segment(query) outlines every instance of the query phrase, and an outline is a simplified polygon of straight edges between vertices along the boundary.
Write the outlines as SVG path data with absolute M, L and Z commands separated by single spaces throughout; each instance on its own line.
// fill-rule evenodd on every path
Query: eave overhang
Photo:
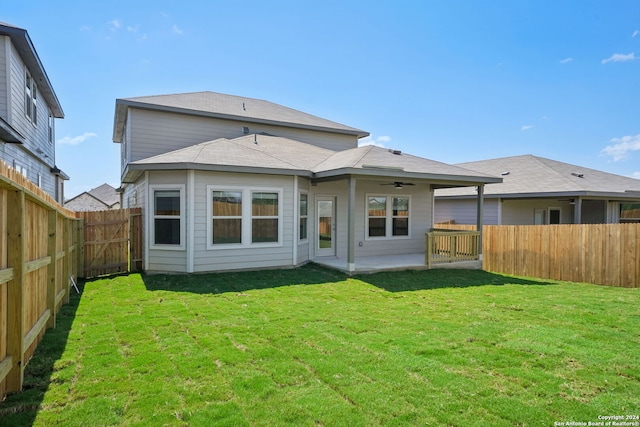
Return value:
M 565 191 L 563 192 L 543 192 L 529 193 L 507 194 L 484 194 L 484 199 L 509 199 L 513 200 L 518 199 L 553 199 L 584 198 L 610 200 L 640 200 L 640 193 L 636 192 L 609 192 L 587 191 Z M 471 193 L 466 195 L 444 195 L 440 196 L 436 195 L 436 199 L 445 199 L 449 200 L 462 199 L 471 199 L 477 197 Z
M 39 93 L 46 101 L 54 117 L 59 118 L 64 118 L 64 113 L 43 65 L 31 40 L 26 30 L 21 28 L 15 27 L 5 23 L 0 23 L 0 35 L 4 35 L 9 36 L 17 51 L 27 67 L 32 77 L 35 79 Z
M 26 139 L 18 130 L 13 127 L 0 116 L 0 139 L 6 142 L 10 143 L 14 143 L 25 144 Z

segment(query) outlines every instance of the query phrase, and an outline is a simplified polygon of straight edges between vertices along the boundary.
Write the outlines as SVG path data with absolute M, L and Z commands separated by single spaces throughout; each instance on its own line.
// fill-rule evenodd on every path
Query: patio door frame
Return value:
M 316 219 L 315 224 L 315 248 L 316 256 L 320 257 L 329 256 L 336 256 L 336 227 L 337 197 L 333 195 L 317 195 L 315 198 L 315 214 Z M 321 228 L 320 223 L 320 202 L 332 202 L 331 213 L 331 231 L 330 240 L 331 246 L 327 248 L 321 248 L 320 245 L 321 240 L 320 235 Z

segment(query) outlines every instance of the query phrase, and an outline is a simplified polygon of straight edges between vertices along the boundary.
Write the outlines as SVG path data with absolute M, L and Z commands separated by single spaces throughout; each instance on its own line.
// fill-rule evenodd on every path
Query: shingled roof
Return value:
M 280 125 L 291 127 L 349 134 L 359 137 L 369 136 L 368 132 L 322 118 L 268 101 L 207 91 L 201 92 L 148 96 L 117 99 L 113 140 L 121 143 L 127 108 L 131 107 L 212 117 L 239 120 L 249 123 L 256 123 Z
M 477 183 L 499 182 L 500 178 L 458 167 L 374 146 L 366 146 L 337 152 L 290 139 L 263 134 L 254 134 L 232 139 L 221 138 L 134 162 L 129 164 L 130 174 L 146 170 L 188 169 L 297 175 L 312 178 L 327 178 L 344 175 L 379 176 L 402 178 L 427 179 L 434 181 L 453 181 L 462 185 Z
M 485 197 L 544 197 L 548 195 L 579 196 L 615 195 L 622 198 L 640 198 L 640 180 L 532 155 L 521 155 L 480 161 L 461 163 L 456 166 L 488 174 L 503 177 L 503 183 L 488 185 L 485 189 Z M 436 197 L 476 197 L 473 189 L 463 188 L 437 189 Z

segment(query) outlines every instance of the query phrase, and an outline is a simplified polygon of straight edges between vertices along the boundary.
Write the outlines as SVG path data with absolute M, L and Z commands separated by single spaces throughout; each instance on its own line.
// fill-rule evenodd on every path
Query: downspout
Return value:
M 355 193 L 356 182 L 354 177 L 349 175 L 348 182 L 348 252 L 347 256 L 348 266 L 348 271 L 351 273 L 355 272 L 355 201 Z
M 484 184 L 477 186 L 477 231 L 479 232 L 478 241 L 478 257 L 481 262 L 483 258 L 482 248 L 483 232 L 483 208 L 484 202 L 483 198 L 484 194 Z

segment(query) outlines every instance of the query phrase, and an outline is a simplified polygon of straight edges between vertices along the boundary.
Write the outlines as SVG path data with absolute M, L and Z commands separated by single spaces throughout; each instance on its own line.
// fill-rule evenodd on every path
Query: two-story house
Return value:
M 500 182 L 499 178 L 404 153 L 375 146 L 358 146 L 358 142 L 367 132 L 267 101 L 211 92 L 193 93 L 141 97 L 116 100 L 113 141 L 121 144 L 123 207 L 142 207 L 144 227 L 144 267 L 146 271 L 199 272 L 297 266 L 307 262 L 331 260 L 333 265 L 350 272 L 358 271 L 359 262 L 365 258 L 415 254 L 425 254 L 425 233 L 432 227 L 434 188 L 470 186 L 483 188 L 485 183 Z
M 55 165 L 55 119 L 64 117 L 63 111 L 42 63 L 26 30 L 4 23 L 0 23 L 0 158 L 39 186 L 61 204 L 64 200 L 64 181 L 70 178 Z

